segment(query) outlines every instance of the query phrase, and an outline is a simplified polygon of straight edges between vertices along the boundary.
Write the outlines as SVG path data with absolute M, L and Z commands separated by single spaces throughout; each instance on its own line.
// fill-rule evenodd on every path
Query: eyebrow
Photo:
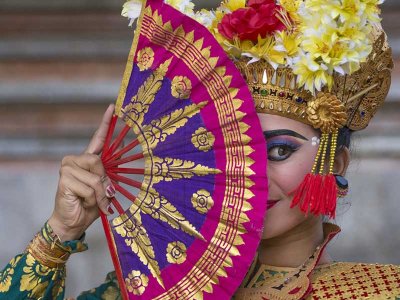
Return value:
M 273 137 L 284 135 L 292 136 L 298 138 L 308 141 L 308 139 L 302 135 L 294 131 L 286 129 L 279 129 L 275 130 L 265 131 L 263 132 L 265 139 L 269 139 Z

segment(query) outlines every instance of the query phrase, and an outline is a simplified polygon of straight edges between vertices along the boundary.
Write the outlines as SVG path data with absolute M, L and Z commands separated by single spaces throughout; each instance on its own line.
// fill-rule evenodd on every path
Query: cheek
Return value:
M 270 162 L 269 164 L 268 175 L 271 181 L 275 183 L 278 187 L 280 191 L 286 195 L 288 195 L 294 191 L 301 183 L 306 175 L 311 171 L 317 151 L 317 147 L 307 145 L 300 149 L 291 156 L 287 161 L 278 163 Z

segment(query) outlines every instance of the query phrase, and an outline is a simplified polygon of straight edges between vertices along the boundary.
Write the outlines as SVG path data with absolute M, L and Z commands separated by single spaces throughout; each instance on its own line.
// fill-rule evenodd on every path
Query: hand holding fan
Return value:
M 261 235 L 267 196 L 266 161 L 265 143 L 250 93 L 239 72 L 206 28 L 159 0 L 149 0 L 144 3 L 123 80 L 115 111 L 102 154 L 102 160 L 108 175 L 116 187 L 118 200 L 112 198 L 112 204 L 119 214 L 109 219 L 101 214 L 123 299 L 170 299 L 229 299 L 243 279 L 254 257 Z M 125 123 L 119 133 L 117 122 Z M 142 168 L 134 164 L 139 161 L 144 162 Z M 121 142 L 125 139 L 125 146 L 120 148 Z M 129 206 L 123 203 L 128 198 Z

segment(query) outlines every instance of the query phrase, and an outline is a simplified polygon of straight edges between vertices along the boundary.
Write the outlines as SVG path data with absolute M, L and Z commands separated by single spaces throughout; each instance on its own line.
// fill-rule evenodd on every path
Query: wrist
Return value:
M 56 237 L 60 240 L 61 243 L 68 241 L 78 240 L 84 233 L 84 230 L 83 230 L 79 228 L 72 228 L 68 226 L 67 226 L 62 222 L 57 219 L 53 214 L 48 221 L 47 222 L 47 223 L 51 228 Z

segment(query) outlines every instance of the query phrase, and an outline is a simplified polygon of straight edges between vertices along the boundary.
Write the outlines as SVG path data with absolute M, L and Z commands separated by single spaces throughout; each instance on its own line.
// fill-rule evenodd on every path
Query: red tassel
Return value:
M 337 188 L 335 179 L 332 173 L 324 175 L 318 174 L 312 174 L 308 173 L 305 177 L 303 181 L 295 191 L 291 206 L 291 208 L 297 205 L 299 205 L 300 210 L 306 214 L 309 212 L 315 215 L 326 215 L 331 218 L 335 218 L 337 194 Z

